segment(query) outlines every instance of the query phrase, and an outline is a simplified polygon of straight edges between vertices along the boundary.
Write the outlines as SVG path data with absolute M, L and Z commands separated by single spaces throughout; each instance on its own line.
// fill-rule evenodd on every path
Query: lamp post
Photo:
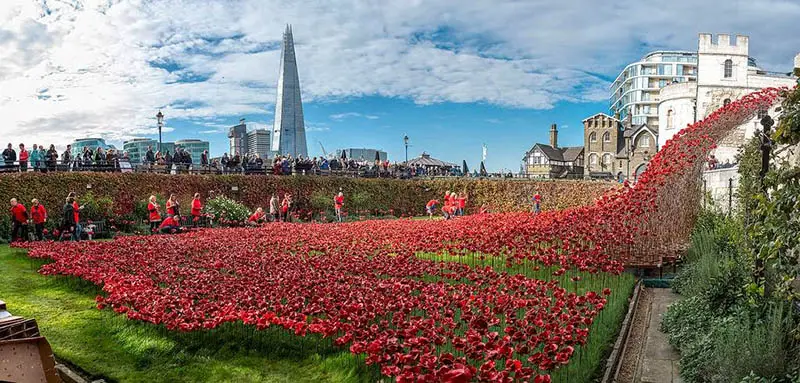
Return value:
M 405 153 L 405 161 L 407 165 L 408 159 L 408 155 L 409 137 L 406 135 L 405 134 L 403 141 L 404 139 Z
M 162 134 L 163 120 L 164 116 L 160 109 L 156 116 L 157 120 L 158 129 L 159 135 L 159 146 L 158 151 L 161 151 L 162 149 L 163 144 L 162 139 Z

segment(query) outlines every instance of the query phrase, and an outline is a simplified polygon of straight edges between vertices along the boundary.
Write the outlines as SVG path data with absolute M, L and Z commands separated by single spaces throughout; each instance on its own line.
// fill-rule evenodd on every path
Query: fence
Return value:
M 367 178 L 395 178 L 402 179 L 419 178 L 430 179 L 463 177 L 470 178 L 516 180 L 538 180 L 543 181 L 548 179 L 526 174 L 510 173 L 488 173 L 477 177 L 471 174 L 462 174 L 458 171 L 444 171 L 439 174 L 424 173 L 420 174 L 412 172 L 410 168 L 394 165 L 387 168 L 372 166 L 351 166 L 345 169 L 322 169 L 309 162 L 297 164 L 288 168 L 288 172 L 283 169 L 277 171 L 269 164 L 249 164 L 245 166 L 227 167 L 216 165 L 180 164 L 159 164 L 135 162 L 122 159 L 114 159 L 110 161 L 102 161 L 87 163 L 79 160 L 65 162 L 61 160 L 42 162 L 38 164 L 14 162 L 0 162 L 0 173 L 39 172 L 127 172 L 169 174 L 189 174 L 212 175 L 231 174 L 254 175 L 301 175 Z

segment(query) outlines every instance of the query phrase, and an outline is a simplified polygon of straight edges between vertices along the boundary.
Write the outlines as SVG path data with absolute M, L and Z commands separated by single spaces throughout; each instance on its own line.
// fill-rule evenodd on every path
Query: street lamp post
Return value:
M 405 161 L 407 165 L 408 159 L 408 155 L 409 137 L 406 135 L 405 134 L 403 141 L 404 139 L 405 153 Z
M 159 135 L 159 146 L 158 151 L 161 151 L 162 149 L 163 144 L 162 139 L 162 134 L 163 120 L 164 116 L 160 109 L 156 116 L 157 120 L 158 129 Z

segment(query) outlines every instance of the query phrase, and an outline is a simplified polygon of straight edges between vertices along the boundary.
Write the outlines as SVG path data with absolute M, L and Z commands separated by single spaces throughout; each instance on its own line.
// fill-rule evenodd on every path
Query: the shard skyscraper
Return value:
M 283 38 L 281 58 L 278 82 L 276 107 L 273 131 L 272 150 L 276 154 L 308 157 L 305 132 L 301 93 L 292 33 L 291 26 L 287 25 Z

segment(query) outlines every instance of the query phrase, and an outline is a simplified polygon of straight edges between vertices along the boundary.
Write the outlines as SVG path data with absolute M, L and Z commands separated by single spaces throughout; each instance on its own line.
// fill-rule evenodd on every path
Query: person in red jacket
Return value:
M 32 205 L 30 209 L 30 215 L 32 220 L 34 224 L 35 236 L 37 240 L 42 241 L 43 239 L 43 233 L 44 225 L 47 220 L 47 211 L 44 206 L 39 203 L 38 199 L 32 199 Z
M 19 159 L 20 171 L 23 172 L 27 172 L 27 168 L 29 157 L 29 153 L 25 148 L 24 144 L 20 142 L 19 147 Z
M 285 222 L 289 222 L 289 210 L 291 207 L 292 202 L 291 195 L 289 194 L 285 194 L 285 196 L 281 204 L 281 211 L 284 223 Z
M 195 193 L 192 203 L 191 209 L 192 219 L 194 226 L 196 227 L 199 221 L 201 214 L 202 208 L 202 204 L 200 200 L 200 193 Z
M 166 202 L 167 217 L 168 216 L 172 216 L 179 215 L 179 204 L 175 195 L 171 194 L 169 198 Z
M 80 211 L 83 210 L 84 206 L 78 204 L 77 197 L 75 192 L 70 192 L 67 198 L 72 198 L 73 213 L 75 224 L 75 229 L 73 232 L 73 241 L 80 241 L 82 232 L 83 232 L 82 227 L 80 223 Z
M 434 213 L 436 208 L 440 201 L 433 199 L 426 204 L 426 211 L 430 218 L 432 219 Z
M 150 195 L 149 201 L 147 209 L 148 209 L 150 226 L 151 231 L 155 231 L 159 226 L 161 222 L 161 218 L 159 210 L 159 206 L 156 199 L 156 195 Z
M 343 221 L 342 210 L 344 202 L 344 199 L 343 192 L 340 191 L 334 198 L 334 203 L 335 211 L 338 223 Z
M 167 216 L 167 218 L 163 220 L 158 228 L 162 233 L 169 234 L 179 233 L 183 230 L 180 225 L 180 215 L 175 215 L 173 216 Z
M 18 203 L 16 198 L 12 198 L 10 201 L 11 207 L 10 211 L 11 215 L 12 226 L 11 241 L 13 242 L 19 240 L 24 241 L 27 237 L 27 232 L 28 214 L 26 208 L 20 203 Z
M 251 226 L 258 226 L 264 222 L 265 218 L 265 214 L 262 208 L 259 207 L 248 219 L 247 224 Z
M 467 198 L 467 197 L 466 193 L 462 193 L 457 196 L 456 200 L 457 214 L 458 216 L 462 216 L 464 215 Z

